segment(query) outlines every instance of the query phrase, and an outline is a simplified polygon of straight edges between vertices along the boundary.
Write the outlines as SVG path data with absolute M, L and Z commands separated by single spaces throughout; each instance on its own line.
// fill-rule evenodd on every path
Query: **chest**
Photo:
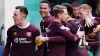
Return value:
M 58 27 L 57 28 L 55 24 L 51 24 L 49 27 L 45 28 L 45 30 L 48 36 L 60 36 L 59 30 Z
M 14 43 L 32 43 L 32 41 L 33 41 L 35 37 L 33 36 L 33 32 L 31 30 L 23 29 L 16 29 L 18 30 L 14 30 L 11 32 L 12 38 Z

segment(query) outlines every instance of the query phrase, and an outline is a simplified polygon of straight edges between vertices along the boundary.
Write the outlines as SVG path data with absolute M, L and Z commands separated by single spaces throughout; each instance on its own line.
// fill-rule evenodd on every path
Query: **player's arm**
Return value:
M 66 42 L 66 39 L 62 36 L 56 36 L 52 37 L 48 37 L 48 41 L 51 42 L 62 43 Z
M 95 41 L 93 42 L 88 42 L 88 44 L 91 48 L 92 47 L 100 46 L 100 41 Z
M 65 29 L 60 29 L 60 27 L 55 27 L 57 30 L 62 36 L 58 36 L 50 37 L 46 37 L 40 36 L 36 37 L 37 42 L 38 41 L 42 41 L 43 42 L 48 41 L 61 42 L 65 42 L 66 39 L 73 40 L 71 41 L 76 41 L 79 37 L 80 39 L 80 36 L 73 34 L 69 31 Z M 79 33 L 78 32 L 78 34 L 79 34 Z
M 58 43 L 62 43 L 66 42 L 65 38 L 62 36 L 55 36 L 49 37 L 37 36 L 35 40 L 42 42 L 47 42 L 45 41 L 52 42 Z
M 38 48 L 36 51 L 36 56 L 43 56 L 43 44 L 39 46 L 37 46 Z M 34 29 L 35 37 L 40 36 L 40 33 L 38 29 L 36 27 L 35 31 Z M 35 41 L 35 40 L 34 39 L 34 41 Z
M 10 51 L 11 41 L 12 43 L 11 31 L 8 30 L 7 33 L 7 39 L 4 51 L 4 56 L 8 56 Z
M 96 41 L 96 39 L 92 39 L 86 38 L 87 43 L 88 42 L 92 42 Z
M 100 46 L 100 41 L 96 41 L 92 42 L 85 42 L 85 45 L 88 46 L 92 47 L 96 47 Z
M 72 34 L 69 30 L 64 28 L 60 25 L 60 28 L 59 26 L 57 27 L 59 30 L 60 34 L 62 34 L 62 36 L 66 39 L 73 41 L 75 41 L 79 39 L 79 38 L 83 36 L 83 32 L 80 32 L 80 27 L 77 31 L 77 34 Z

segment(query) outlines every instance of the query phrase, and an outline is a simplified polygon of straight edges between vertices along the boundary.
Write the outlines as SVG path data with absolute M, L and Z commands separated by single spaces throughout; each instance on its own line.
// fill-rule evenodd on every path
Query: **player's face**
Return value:
M 22 23 L 22 19 L 23 19 L 21 14 L 20 9 L 16 9 L 14 12 L 12 18 L 13 16 L 14 22 L 16 25 L 17 25 Z
M 50 12 L 50 8 L 48 4 L 46 3 L 40 3 L 40 9 L 39 10 L 41 17 L 47 17 L 48 16 Z
M 82 19 L 84 19 L 89 16 L 88 13 L 88 11 L 84 9 L 79 9 L 79 17 Z
M 73 7 L 73 12 L 74 16 L 77 16 L 75 17 L 79 16 L 79 7 Z
M 68 9 L 63 9 L 63 11 L 65 12 L 61 13 L 61 20 L 62 22 L 66 22 L 67 21 L 69 16 L 67 10 Z

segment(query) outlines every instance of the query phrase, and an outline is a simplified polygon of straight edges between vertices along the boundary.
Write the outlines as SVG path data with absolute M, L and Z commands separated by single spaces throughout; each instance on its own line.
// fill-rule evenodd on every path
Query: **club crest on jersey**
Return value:
M 17 35 L 17 32 L 14 32 L 13 35 Z
M 26 34 L 29 38 L 32 34 L 32 32 L 27 32 Z

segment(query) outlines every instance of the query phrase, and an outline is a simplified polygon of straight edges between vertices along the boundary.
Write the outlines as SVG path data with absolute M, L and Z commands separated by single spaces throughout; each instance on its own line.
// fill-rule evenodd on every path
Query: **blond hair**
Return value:
M 87 4 L 83 4 L 79 6 L 79 9 L 85 9 L 86 10 L 87 9 L 92 11 L 92 9 L 90 5 Z

